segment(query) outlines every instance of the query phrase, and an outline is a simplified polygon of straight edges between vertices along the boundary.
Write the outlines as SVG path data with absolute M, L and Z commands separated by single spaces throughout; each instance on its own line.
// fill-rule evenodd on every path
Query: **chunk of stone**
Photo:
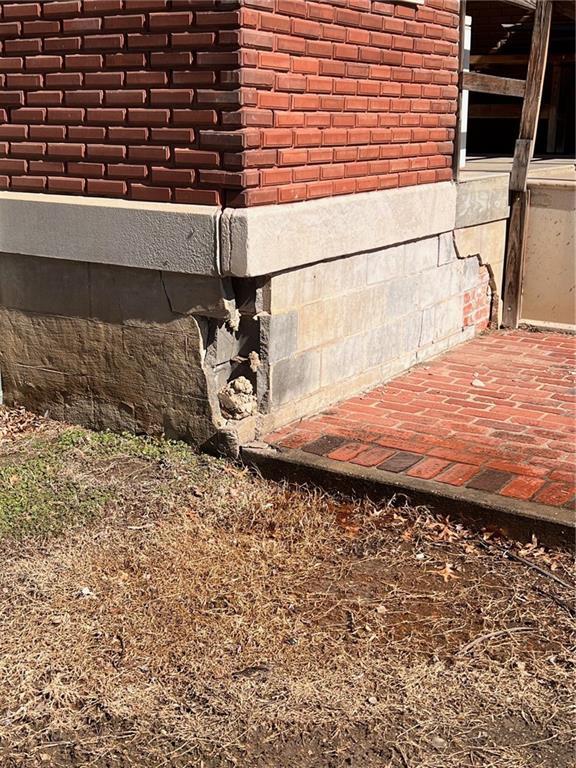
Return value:
M 241 376 L 228 383 L 219 393 L 219 399 L 220 405 L 225 415 L 230 419 L 239 420 L 250 416 L 254 414 L 256 410 L 256 397 L 253 392 L 253 387 L 250 381 L 246 378 Z

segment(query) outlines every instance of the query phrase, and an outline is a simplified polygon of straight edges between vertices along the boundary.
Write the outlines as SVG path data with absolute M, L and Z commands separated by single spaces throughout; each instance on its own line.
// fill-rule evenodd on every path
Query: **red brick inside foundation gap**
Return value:
M 450 180 L 457 94 L 458 5 L 454 0 L 427 0 L 419 6 L 361 0 L 248 0 L 226 3 L 215 0 L 181 3 L 132 0 L 64 0 L 62 2 L 0 3 L 0 139 L 9 142 L 3 153 L 6 162 L 21 159 L 15 143 L 32 139 L 32 128 L 50 126 L 58 133 L 52 140 L 73 144 L 96 144 L 121 146 L 119 157 L 109 157 L 99 184 L 90 183 L 91 176 L 64 154 L 61 167 L 48 175 L 29 162 L 3 165 L 0 180 L 3 189 L 51 190 L 78 195 L 96 189 L 105 196 L 243 206 L 286 202 Z M 146 172 L 117 181 L 123 171 L 116 166 L 137 146 L 161 147 L 161 157 L 142 157 Z M 205 153 L 199 174 L 169 175 L 182 161 L 182 149 Z M 466 322 L 483 327 L 486 311 L 472 295 Z

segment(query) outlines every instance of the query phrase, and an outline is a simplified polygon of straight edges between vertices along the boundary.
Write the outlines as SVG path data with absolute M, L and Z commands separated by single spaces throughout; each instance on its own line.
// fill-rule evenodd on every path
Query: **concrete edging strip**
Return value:
M 28 255 L 204 275 L 217 275 L 219 271 L 218 227 L 221 209 L 214 206 L 199 206 L 114 199 L 30 193 L 0 192 L 0 252 Z
M 272 477 L 277 480 L 281 477 L 301 483 L 311 482 L 331 491 L 336 491 L 350 495 L 366 495 L 380 498 L 400 493 L 406 495 L 413 505 L 423 505 L 452 516 L 462 518 L 468 523 L 474 525 L 496 525 L 512 537 L 529 540 L 534 531 L 541 541 L 553 546 L 574 547 L 576 524 L 570 510 L 508 498 L 468 488 L 452 486 L 430 480 L 422 480 L 374 468 L 366 468 L 332 460 L 296 449 L 285 451 L 248 444 L 241 448 L 241 457 L 246 464 L 253 465 L 265 476 Z

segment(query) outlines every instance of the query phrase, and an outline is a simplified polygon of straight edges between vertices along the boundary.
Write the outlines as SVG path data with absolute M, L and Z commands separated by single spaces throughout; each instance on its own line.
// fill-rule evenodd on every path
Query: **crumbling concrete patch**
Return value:
M 222 411 L 229 419 L 238 420 L 254 415 L 257 403 L 252 384 L 247 378 L 240 376 L 229 383 L 219 391 L 219 400 Z

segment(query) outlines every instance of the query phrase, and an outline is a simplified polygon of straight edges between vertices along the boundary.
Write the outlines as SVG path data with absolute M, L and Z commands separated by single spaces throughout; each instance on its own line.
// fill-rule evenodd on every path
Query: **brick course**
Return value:
M 221 182 L 226 169 L 225 151 L 231 158 L 237 149 L 223 141 L 212 148 L 211 134 L 232 130 L 223 114 L 237 108 L 240 95 L 229 72 L 239 66 L 238 30 L 241 17 L 235 3 L 210 0 L 188 2 L 161 0 L 74 0 L 62 2 L 0 3 L 0 188 L 5 189 L 206 204 L 224 204 L 227 185 Z
M 458 3 L 451 0 L 428 0 L 424 6 L 357 0 L 310 2 L 303 0 L 246 0 L 241 35 L 243 105 L 240 111 L 242 126 L 252 134 L 254 143 L 235 159 L 243 168 L 259 168 L 260 174 L 229 200 L 230 205 L 280 203 L 450 179 L 457 95 Z
M 492 302 L 490 287 L 490 277 L 486 266 L 483 265 L 479 267 L 479 277 L 478 284 L 470 290 L 464 293 L 464 327 L 474 326 L 479 334 L 489 327 L 491 318 Z
M 423 7 L 375 0 L 246 0 L 242 3 L 223 0 L 52 0 L 48 2 L 8 2 L 0 4 L 0 188 L 234 206 L 280 203 L 450 179 L 457 92 L 458 3 L 454 0 L 427 0 Z M 55 149 L 49 142 L 71 147 Z

